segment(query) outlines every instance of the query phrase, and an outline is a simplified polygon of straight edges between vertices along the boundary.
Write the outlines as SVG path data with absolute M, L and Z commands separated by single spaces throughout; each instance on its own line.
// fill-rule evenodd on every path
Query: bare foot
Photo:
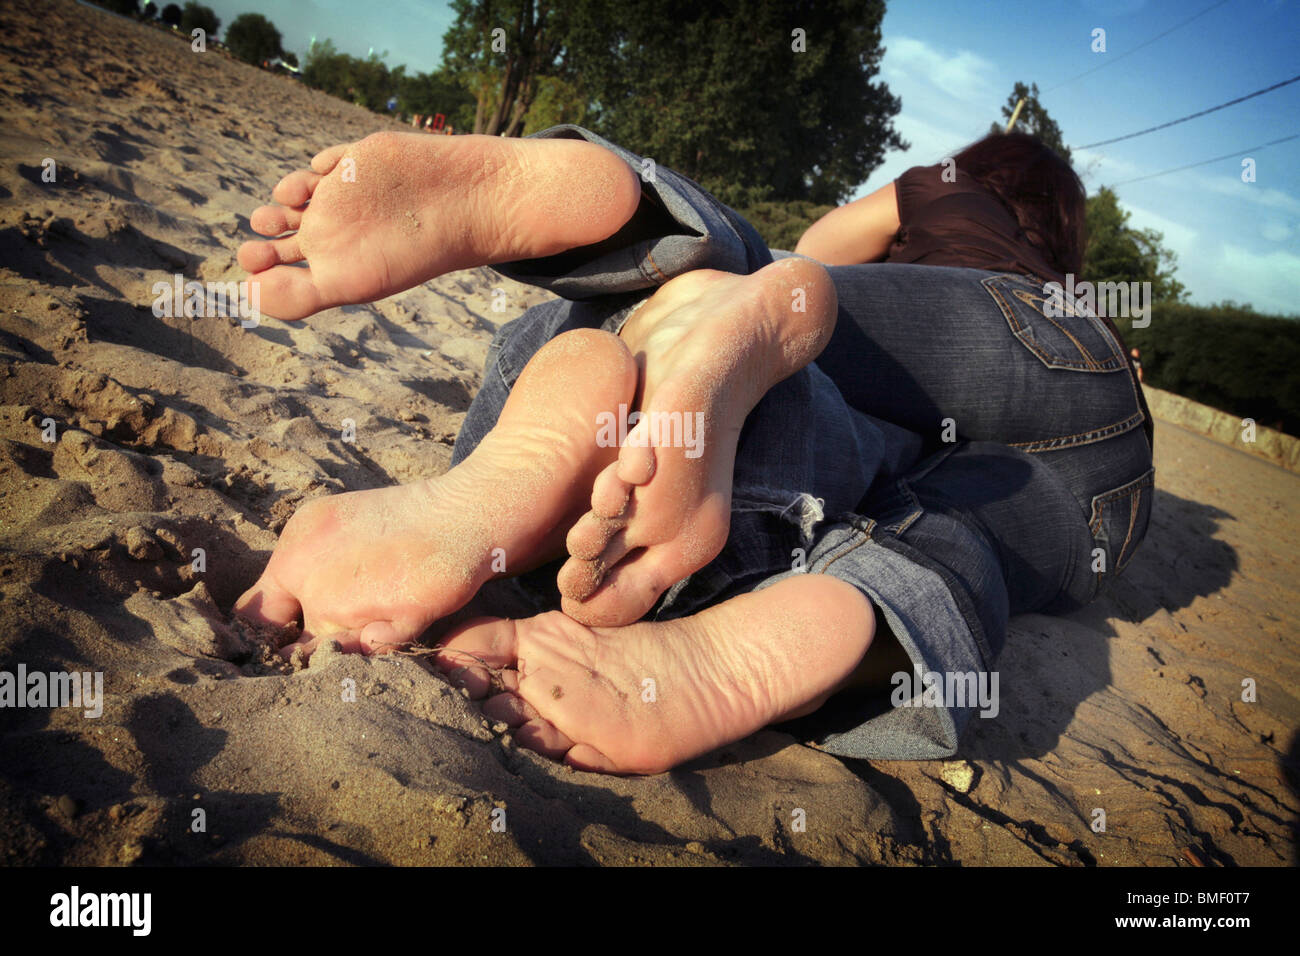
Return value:
M 728 536 L 732 481 L 737 444 L 746 417 L 769 389 L 813 360 L 829 340 L 836 316 L 836 292 L 824 268 L 808 260 L 787 258 L 746 277 L 705 270 L 671 279 L 627 321 L 621 334 L 643 370 L 637 403 L 642 417 L 629 434 L 617 460 L 595 479 L 590 510 L 574 527 L 566 541 L 571 556 L 558 577 L 565 614 L 588 625 L 627 625 L 641 618 L 667 588 L 708 564 L 719 552 Z
M 455 630 L 444 642 L 436 658 L 439 666 L 484 703 L 485 715 L 514 727 L 518 743 L 583 770 L 637 774 L 658 773 L 742 738 L 767 725 L 814 711 L 854 673 L 872 641 L 875 621 L 871 603 L 853 586 L 830 576 L 808 574 L 734 598 L 691 617 L 667 622 L 646 622 L 616 629 L 588 628 L 555 611 L 525 620 L 478 619 Z
M 271 194 L 278 205 L 261 206 L 251 216 L 252 229 L 263 235 L 295 234 L 268 241 L 249 241 L 239 248 L 238 261 L 260 285 L 260 307 L 269 315 L 294 320 L 337 305 L 376 301 L 456 269 L 554 254 L 610 237 L 632 217 L 640 198 L 639 180 L 628 164 L 608 150 L 583 141 L 502 138 L 476 135 L 451 137 L 385 132 L 323 151 L 312 159 L 312 169 L 294 172 L 282 179 Z M 291 266 L 305 260 L 310 269 Z
M 562 554 L 563 532 L 587 505 L 584 490 L 618 451 L 597 446 L 594 423 L 599 413 L 631 400 L 637 369 L 626 347 L 614 335 L 594 330 L 574 330 L 553 339 L 530 360 L 510 394 L 497 424 L 468 458 L 443 476 L 397 487 L 345 494 L 308 502 L 290 519 L 261 578 L 235 605 L 236 614 L 259 623 L 287 626 L 303 616 L 304 630 L 298 643 L 309 653 L 320 639 L 336 639 L 348 650 L 368 653 L 414 640 L 431 623 L 459 609 L 493 576 L 519 573 L 547 557 Z

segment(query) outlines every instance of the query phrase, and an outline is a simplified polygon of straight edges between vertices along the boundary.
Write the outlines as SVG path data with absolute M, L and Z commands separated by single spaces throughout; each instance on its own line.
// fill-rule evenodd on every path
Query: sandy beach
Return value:
M 228 625 L 229 605 L 255 580 L 294 508 L 314 496 L 399 483 L 444 471 L 496 327 L 549 296 L 483 269 L 457 273 L 371 306 L 335 309 L 298 323 L 154 316 L 155 282 L 243 280 L 234 253 L 275 182 L 321 149 L 397 123 L 165 33 L 67 0 L 23 0 L 0 9 L 0 312 L 0 670 L 103 672 L 102 716 L 74 708 L 0 708 L 0 861 L 7 865 L 253 864 L 1048 865 L 1295 865 L 1300 818 L 1300 475 L 1164 421 L 1156 424 L 1157 503 L 1147 540 L 1110 595 L 1070 618 L 1015 618 L 1001 663 L 1002 712 L 968 731 L 960 759 L 917 763 L 844 761 L 772 729 L 665 775 L 622 779 L 572 771 L 519 747 L 416 654 L 372 658 L 320 652 L 302 671 L 281 664 Z

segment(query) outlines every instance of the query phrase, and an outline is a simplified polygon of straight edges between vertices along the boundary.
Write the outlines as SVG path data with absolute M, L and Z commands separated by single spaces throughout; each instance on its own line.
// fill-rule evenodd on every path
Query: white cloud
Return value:
M 995 93 L 994 81 L 998 71 L 994 63 L 970 51 L 962 50 L 947 52 L 918 39 L 905 36 L 889 38 L 886 44 L 886 53 L 882 63 L 882 71 L 888 81 L 905 79 L 925 84 L 944 94 L 952 105 L 973 103 L 985 100 Z
M 1285 248 L 1273 248 L 1264 252 L 1231 242 L 1220 242 L 1214 247 L 1202 251 L 1204 243 L 1179 263 L 1179 278 L 1187 285 L 1192 301 L 1207 304 L 1228 299 L 1247 304 L 1264 313 L 1300 316 L 1300 254 Z
M 1260 184 L 1241 182 L 1239 173 L 1229 176 L 1216 176 L 1197 174 L 1192 178 L 1189 184 L 1202 191 L 1217 193 L 1291 215 L 1300 216 L 1300 198 Z
M 1162 233 L 1164 238 L 1163 244 L 1177 250 L 1191 246 L 1197 238 L 1198 231 L 1161 215 L 1123 201 L 1122 206 L 1131 213 L 1129 224 L 1136 229 L 1154 229 Z

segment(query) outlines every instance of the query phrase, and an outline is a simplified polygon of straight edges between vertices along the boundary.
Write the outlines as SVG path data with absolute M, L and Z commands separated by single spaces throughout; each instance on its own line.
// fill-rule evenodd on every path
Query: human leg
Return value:
M 1122 569 L 1141 540 L 1149 519 L 1153 475 L 1146 408 L 1119 344 L 1101 319 L 1066 299 L 1055 309 L 1037 279 L 965 269 L 889 264 L 830 268 L 839 303 L 835 333 L 818 362 L 852 407 L 902 425 L 924 436 L 931 451 L 961 440 L 1000 442 L 1031 455 L 1053 468 L 1069 488 L 1099 541 L 1098 574 L 1104 576 Z

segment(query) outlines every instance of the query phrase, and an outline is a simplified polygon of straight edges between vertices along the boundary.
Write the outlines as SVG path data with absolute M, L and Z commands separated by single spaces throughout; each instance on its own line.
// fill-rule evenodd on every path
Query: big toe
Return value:
M 668 588 L 695 570 L 669 547 L 659 546 L 635 553 L 608 569 L 600 562 L 591 562 L 599 565 L 602 577 L 597 588 L 590 589 L 588 598 L 582 599 L 569 598 L 568 593 L 581 593 L 576 587 L 567 593 L 561 588 L 563 610 L 569 617 L 589 627 L 617 627 L 635 623 L 651 610 L 660 597 Z
M 276 265 L 264 271 L 257 272 L 249 282 L 256 291 L 258 309 L 264 313 L 283 320 L 298 320 L 329 307 L 331 303 L 325 300 L 315 282 L 312 271 L 308 268 L 289 265 Z

